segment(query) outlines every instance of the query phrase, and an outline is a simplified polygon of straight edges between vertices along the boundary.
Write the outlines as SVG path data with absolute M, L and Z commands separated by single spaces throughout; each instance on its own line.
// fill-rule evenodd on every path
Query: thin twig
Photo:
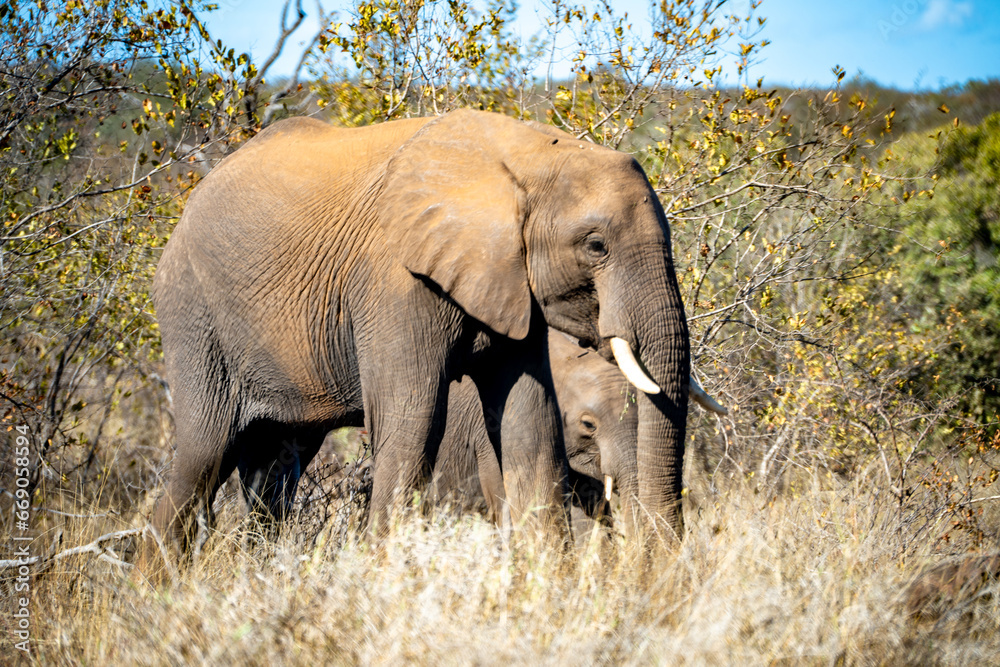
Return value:
M 980 502 L 995 500 L 1000 500 L 1000 494 L 992 496 L 974 499 L 960 503 L 961 506 L 965 506 Z

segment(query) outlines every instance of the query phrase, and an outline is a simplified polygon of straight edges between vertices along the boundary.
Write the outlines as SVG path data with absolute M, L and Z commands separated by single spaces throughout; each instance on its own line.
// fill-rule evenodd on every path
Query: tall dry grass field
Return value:
M 385 540 L 376 544 L 348 526 L 351 515 L 306 506 L 273 546 L 256 541 L 234 493 L 222 494 L 219 529 L 204 542 L 193 563 L 158 589 L 137 579 L 127 564 L 129 536 L 99 537 L 143 525 L 142 512 L 109 513 L 108 504 L 64 496 L 58 512 L 37 512 L 32 552 L 42 557 L 31 567 L 31 652 L 27 655 L 12 648 L 12 627 L 3 631 L 3 662 L 86 665 L 161 664 L 482 664 L 997 664 L 1000 660 L 1000 589 L 993 564 L 957 574 L 940 570 L 941 564 L 963 564 L 974 543 L 962 530 L 949 531 L 946 523 L 929 512 L 931 499 L 918 492 L 901 502 L 864 474 L 849 483 L 807 472 L 779 493 L 762 490 L 740 476 L 717 473 L 710 483 L 692 472 L 695 482 L 685 501 L 688 533 L 679 549 L 648 553 L 618 539 L 597 536 L 566 551 L 530 534 L 520 534 L 506 547 L 494 527 L 473 515 L 424 506 L 401 513 Z M 4 571 L 4 625 L 11 623 L 13 571 Z M 996 504 L 985 503 L 982 521 L 997 525 Z

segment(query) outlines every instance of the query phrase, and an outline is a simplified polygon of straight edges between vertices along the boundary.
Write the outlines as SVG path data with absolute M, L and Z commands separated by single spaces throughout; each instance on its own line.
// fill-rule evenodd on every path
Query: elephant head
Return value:
M 582 349 L 576 340 L 560 332 L 550 329 L 549 348 L 553 379 L 563 423 L 564 440 L 570 469 L 570 481 L 579 505 L 590 508 L 600 505 L 601 500 L 611 502 L 613 491 L 617 490 L 622 498 L 635 498 L 638 493 L 636 446 L 638 428 L 635 389 L 614 366 L 593 351 Z M 592 516 L 596 513 L 592 509 L 587 513 Z
M 582 349 L 577 340 L 550 328 L 549 351 L 554 384 L 562 418 L 565 444 L 576 505 L 587 509 L 586 514 L 593 519 L 601 500 L 611 502 L 613 492 L 617 491 L 627 512 L 631 510 L 638 492 L 636 388 L 611 364 L 594 352 Z M 728 410 L 710 397 L 691 377 L 688 396 L 706 410 L 719 414 L 727 414 Z M 574 514 L 574 531 L 580 517 Z
M 428 278 L 470 315 L 496 332 L 517 340 L 528 335 L 535 306 L 550 326 L 571 335 L 608 358 L 614 356 L 626 377 L 638 388 L 636 471 L 637 487 L 626 500 L 629 513 L 648 528 L 675 536 L 682 530 L 680 501 L 690 368 L 688 329 L 671 253 L 669 228 L 662 206 L 638 163 L 629 155 L 582 141 L 555 129 L 482 112 L 455 111 L 422 127 L 391 159 L 378 202 L 379 216 L 390 251 L 414 274 Z

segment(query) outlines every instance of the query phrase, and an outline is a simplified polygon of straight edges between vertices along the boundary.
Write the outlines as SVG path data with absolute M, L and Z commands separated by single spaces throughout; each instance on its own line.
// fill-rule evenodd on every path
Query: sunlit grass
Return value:
M 678 549 L 648 554 L 619 539 L 596 539 L 569 552 L 527 532 L 506 547 L 494 527 L 475 516 L 432 510 L 403 512 L 379 544 L 353 533 L 346 539 L 331 525 L 317 531 L 292 522 L 273 547 L 249 539 L 237 512 L 223 513 L 222 525 L 203 548 L 195 563 L 160 589 L 144 584 L 124 569 L 88 554 L 59 560 L 36 579 L 33 591 L 33 659 L 39 663 L 106 664 L 653 664 L 888 663 L 995 664 L 1000 658 L 1000 586 L 987 578 L 975 591 L 945 602 L 942 613 L 918 620 L 907 609 L 906 585 L 931 562 L 936 562 L 935 544 L 907 542 L 913 516 L 858 484 L 832 491 L 817 485 L 767 501 L 750 486 L 734 485 L 727 493 L 696 499 L 687 510 L 688 537 Z M 62 545 L 81 544 L 128 523 L 114 516 L 97 520 L 69 519 L 62 526 Z M 42 551 L 50 534 L 39 536 L 35 548 Z

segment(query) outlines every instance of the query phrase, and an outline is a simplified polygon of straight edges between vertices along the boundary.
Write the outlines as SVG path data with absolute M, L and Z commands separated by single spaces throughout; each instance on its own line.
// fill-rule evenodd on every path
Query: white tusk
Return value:
M 604 492 L 605 500 L 609 502 L 611 501 L 612 497 L 614 481 L 612 476 L 608 475 L 605 475 L 604 480 Z
M 627 379 L 638 389 L 645 393 L 654 395 L 660 393 L 661 389 L 643 370 L 636 359 L 628 342 L 618 337 L 612 337 L 610 343 L 611 348 L 616 361 L 620 369 Z
M 723 406 L 713 399 L 697 382 L 692 375 L 689 381 L 689 397 L 694 400 L 706 410 L 722 415 L 728 415 L 728 409 Z

